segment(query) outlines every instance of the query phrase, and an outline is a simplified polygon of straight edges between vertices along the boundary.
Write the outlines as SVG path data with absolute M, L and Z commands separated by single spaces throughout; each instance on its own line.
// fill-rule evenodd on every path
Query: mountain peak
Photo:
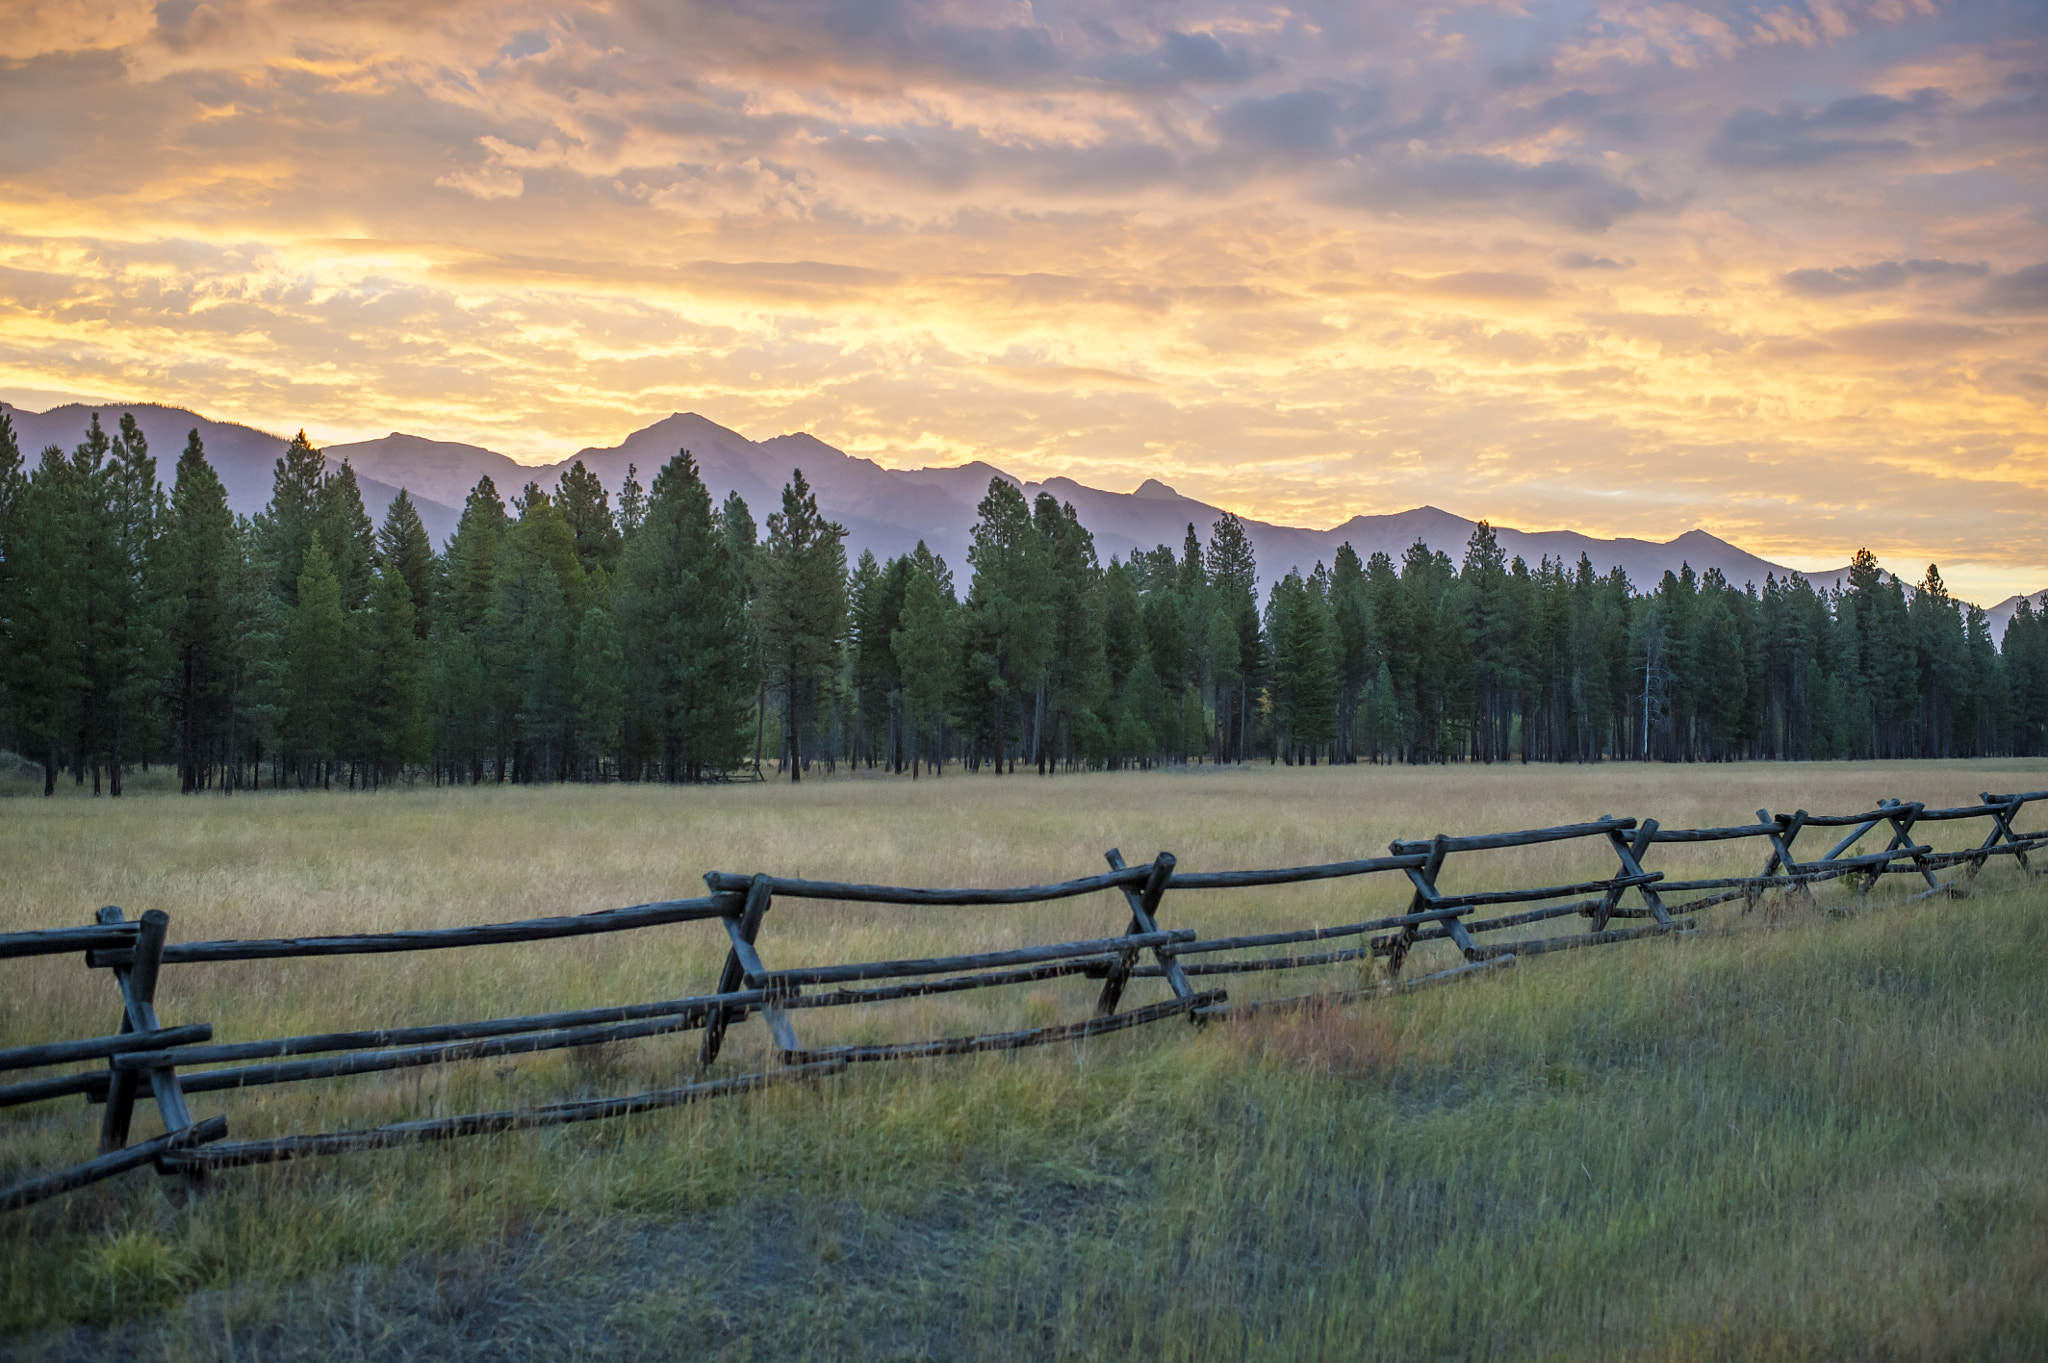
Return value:
M 479 447 L 396 432 L 379 439 L 328 446 L 328 458 L 352 462 L 373 517 L 401 487 L 408 487 L 437 541 L 452 531 L 468 491 L 487 473 L 507 495 L 530 479 L 547 486 L 578 460 L 609 489 L 617 489 L 632 466 L 644 488 L 679 448 L 689 448 L 716 500 L 737 492 L 760 517 L 775 506 L 792 467 L 803 467 L 825 513 L 848 528 L 848 554 L 870 548 L 879 558 L 903 552 L 921 539 L 955 565 L 966 563 L 972 526 L 993 479 L 1024 489 L 1020 480 L 987 462 L 898 470 L 840 451 L 807 430 L 754 441 L 698 412 L 674 412 L 604 448 L 587 448 L 554 464 L 528 465 Z M 198 427 L 237 513 L 254 514 L 267 503 L 282 437 L 204 418 L 184 410 L 143 404 L 72 405 L 37 415 L 6 405 L 23 448 L 75 443 L 92 410 L 134 410 L 154 448 L 176 450 L 191 428 Z M 1265 580 L 1325 561 L 1347 540 L 1363 559 L 1380 552 L 1398 561 L 1416 540 L 1460 560 L 1474 522 L 1437 506 L 1423 505 L 1390 513 L 1360 514 L 1329 530 L 1295 527 L 1240 517 Z M 1651 584 L 1685 559 L 1700 573 L 1717 566 L 1731 583 L 1756 582 L 1790 572 L 1695 527 L 1670 544 L 1633 539 L 1602 540 L 1573 531 L 1530 532 L 1494 524 L 1502 550 L 1534 566 L 1546 558 L 1568 565 L 1587 555 L 1598 572 L 1621 568 L 1632 582 Z M 1130 493 L 1109 492 L 1058 474 L 1035 485 L 1072 504 L 1095 537 L 1101 558 L 1178 544 L 1188 524 L 1206 534 L 1222 512 L 1150 476 Z M 1806 575 L 1818 587 L 1847 576 L 1845 572 Z M 2003 616 L 1994 616 L 1994 634 L 2002 632 Z

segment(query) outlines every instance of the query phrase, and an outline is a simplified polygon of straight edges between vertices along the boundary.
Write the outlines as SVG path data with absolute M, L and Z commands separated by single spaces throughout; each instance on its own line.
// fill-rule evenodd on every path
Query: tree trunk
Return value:
M 789 769 L 792 783 L 801 782 L 803 768 L 798 721 L 798 702 L 796 678 L 793 671 L 787 681 L 786 696 L 786 732 L 785 745 L 789 759 Z

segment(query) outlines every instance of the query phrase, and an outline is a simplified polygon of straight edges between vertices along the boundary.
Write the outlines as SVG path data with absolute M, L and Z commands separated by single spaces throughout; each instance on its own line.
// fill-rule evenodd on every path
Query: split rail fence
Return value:
M 1392 842 L 1387 856 L 1301 867 L 1181 873 L 1169 852 L 1132 867 L 1113 849 L 1107 873 L 1054 884 L 997 889 L 896 887 L 709 872 L 706 895 L 586 914 L 453 928 L 319 937 L 170 943 L 166 913 L 150 909 L 133 922 L 110 906 L 91 925 L 0 935 L 0 958 L 84 952 L 87 967 L 109 971 L 120 999 L 118 1033 L 0 1050 L 0 1072 L 104 1061 L 103 1067 L 0 1086 L 0 1108 L 79 1094 L 103 1107 L 98 1158 L 0 1189 L 0 1210 L 19 1208 L 144 1165 L 197 1182 L 208 1170 L 621 1116 L 837 1073 L 854 1063 L 988 1052 L 1083 1039 L 1181 1017 L 1201 1023 L 1232 1011 L 1225 991 L 1196 984 L 1226 975 L 1384 961 L 1385 978 L 1356 987 L 1234 1005 L 1245 1011 L 1382 996 L 1469 978 L 1533 955 L 1693 931 L 1698 910 L 1779 893 L 1813 903 L 1812 885 L 1847 878 L 1859 895 L 1890 874 L 1924 879 L 1916 897 L 1961 892 L 1992 858 L 2008 856 L 2032 875 L 2027 853 L 2048 846 L 2048 832 L 2018 832 L 2021 810 L 2048 797 L 2040 790 L 1945 810 L 1890 799 L 1861 814 L 1758 813 L 1755 825 L 1666 830 L 1655 819 L 1609 818 L 1552 828 Z M 663 1001 L 467 1022 L 214 1043 L 210 1023 L 163 1024 L 155 1004 L 165 967 L 266 959 L 432 951 L 613 933 L 688 922 L 717 922 L 728 947 L 713 993 Z M 189 1096 L 699 1031 L 699 1074 L 717 1059 L 730 1026 L 755 1013 L 763 1019 L 781 1063 L 776 1069 L 654 1091 L 320 1133 L 227 1143 L 224 1116 L 193 1117 Z M 1115 936 L 961 955 L 775 969 L 762 958 L 758 934 L 777 899 L 914 906 L 1007 906 L 1067 899 L 1104 891 L 1121 895 L 1123 927 Z M 859 1045 L 806 1045 L 796 1027 L 803 1013 L 1079 976 L 1101 981 L 1090 1017 L 1014 1032 Z M 1214 938 L 1162 925 L 1165 896 L 1381 875 L 1404 877 L 1413 891 L 1405 912 L 1354 923 Z M 1533 888 L 1445 894 L 1437 885 L 1449 857 L 1580 840 L 1604 845 L 1618 865 L 1608 878 Z M 1754 876 L 1672 880 L 1644 866 L 1658 844 L 1765 843 L 1765 866 Z M 1989 832 L 1976 847 L 1940 852 L 1915 836 L 1922 824 L 1988 820 Z M 1450 941 L 1463 960 L 1421 976 L 1402 977 L 1412 950 L 1431 941 Z M 1589 921 L 1569 935 L 1499 939 L 1507 930 L 1574 916 Z M 1134 979 L 1164 979 L 1169 997 L 1125 1009 L 1125 990 Z M 1802 862 L 1794 851 L 1802 833 L 1847 829 L 1823 855 Z M 131 1141 L 134 1107 L 153 1100 L 163 1133 Z M 1883 850 L 1856 854 L 1855 845 L 1879 827 L 1891 834 Z

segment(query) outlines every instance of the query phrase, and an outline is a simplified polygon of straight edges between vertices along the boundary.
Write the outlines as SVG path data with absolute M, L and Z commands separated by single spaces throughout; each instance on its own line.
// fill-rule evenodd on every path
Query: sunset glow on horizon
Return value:
M 1866 544 L 1909 579 L 1936 560 L 1955 591 L 1986 603 L 2048 583 L 2048 21 L 2030 4 L 1855 3 L 1350 5 L 821 3 L 369 4 L 14 2 L 0 53 L 0 398 L 39 408 L 68 395 L 169 404 L 330 444 L 404 431 L 546 463 L 686 410 L 759 438 L 797 429 L 894 468 L 984 459 L 1027 479 L 1060 474 L 1121 491 L 1153 476 L 1194 497 L 1271 521 L 1314 526 L 1426 504 L 1519 527 L 1667 539 L 1697 526 L 1782 563 L 1832 567 Z

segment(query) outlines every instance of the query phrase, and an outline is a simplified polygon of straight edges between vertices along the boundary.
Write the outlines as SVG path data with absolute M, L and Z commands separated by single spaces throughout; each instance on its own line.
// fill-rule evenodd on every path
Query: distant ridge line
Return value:
M 1030 483 L 980 459 L 956 466 L 892 469 L 837 449 L 809 432 L 786 433 L 757 442 L 692 411 L 672 414 L 628 434 L 616 446 L 584 448 L 553 464 L 527 465 L 480 446 L 395 432 L 381 438 L 326 446 L 329 459 L 353 464 L 372 515 L 379 516 L 400 487 L 408 488 L 437 544 L 453 532 L 463 502 L 480 477 L 489 476 L 507 501 L 529 480 L 550 489 L 568 467 L 581 460 L 615 495 L 631 464 L 644 484 L 680 448 L 690 448 L 715 498 L 736 492 L 763 518 L 775 504 L 792 467 L 802 467 L 826 512 L 846 527 L 849 559 L 867 550 L 882 559 L 910 551 L 919 540 L 962 568 L 978 501 L 996 476 L 1034 496 L 1042 491 L 1073 505 L 1105 561 L 1165 544 L 1177 550 L 1190 523 L 1206 541 L 1225 509 L 1183 495 L 1156 477 L 1125 494 L 1092 487 L 1061 475 Z M 237 513 L 253 514 L 269 501 L 272 465 L 286 438 L 163 404 L 66 404 L 38 414 L 0 401 L 15 422 L 25 459 L 46 444 L 75 445 L 91 413 L 134 412 L 167 480 L 189 429 L 198 428 Z M 1620 566 L 1639 589 L 1688 564 L 1699 574 L 1714 568 L 1736 586 L 1797 573 L 1697 528 L 1664 542 L 1628 537 L 1604 539 L 1569 530 L 1529 531 L 1494 523 L 1502 551 L 1536 566 L 1545 556 L 1571 567 L 1584 554 L 1602 574 Z M 1326 530 L 1284 525 L 1241 516 L 1266 581 L 1331 560 L 1346 541 L 1364 558 L 1381 551 L 1397 560 L 1418 539 L 1458 560 L 1477 521 L 1428 505 L 1393 513 L 1356 515 Z M 1844 568 L 1800 575 L 1819 588 L 1847 582 Z M 2017 597 L 1992 609 L 2009 618 Z

